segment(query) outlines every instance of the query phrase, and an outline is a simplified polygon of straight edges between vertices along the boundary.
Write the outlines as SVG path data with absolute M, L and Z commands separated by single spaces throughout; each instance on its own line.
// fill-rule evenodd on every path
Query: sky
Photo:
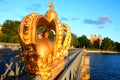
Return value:
M 53 2 L 54 8 L 54 9 L 58 14 L 58 18 L 62 21 L 60 22 L 68 24 L 71 29 L 71 32 L 75 34 L 77 37 L 81 37 L 82 35 L 86 35 L 89 40 L 91 37 L 91 35 L 95 35 L 94 34 L 102 36 L 102 38 L 108 37 L 109 38 L 114 41 L 120 42 L 120 0 L 0 0 L 0 24 L 2 25 L 5 21 L 6 20 L 16 20 L 20 21 L 26 16 L 33 12 L 35 12 L 44 15 L 49 9 L 49 2 Z

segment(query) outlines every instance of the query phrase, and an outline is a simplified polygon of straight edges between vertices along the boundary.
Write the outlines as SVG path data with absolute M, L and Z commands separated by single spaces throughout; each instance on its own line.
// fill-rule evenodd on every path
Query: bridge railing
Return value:
M 66 60 L 66 65 L 63 71 L 60 75 L 61 76 L 57 77 L 57 80 L 80 80 L 85 77 L 87 71 L 87 73 L 89 73 L 89 62 L 88 58 L 90 57 L 86 56 L 86 53 L 84 49 L 80 49 L 76 51 L 71 55 L 67 57 L 71 60 L 67 61 Z M 84 68 L 84 66 L 87 66 L 88 68 Z M 87 62 L 86 60 L 87 58 Z
M 21 47 L 19 43 L 0 43 L 0 49 L 5 48 L 9 48 L 15 50 L 16 50 Z
M 53 80 L 83 80 L 81 79 L 85 78 L 85 80 L 88 80 L 90 78 L 89 69 L 90 71 L 89 64 L 89 56 L 86 56 L 86 53 L 84 49 L 75 49 L 77 50 L 70 51 L 69 55 L 67 56 L 65 60 L 66 62 L 66 64 L 64 70 L 61 70 L 63 71 L 59 73 L 59 75 Z M 14 76 L 14 79 L 16 80 L 20 80 L 20 79 L 24 80 L 25 79 L 30 80 L 35 79 L 36 76 L 34 75 L 28 74 L 22 75 L 23 74 L 22 72 L 24 71 L 24 65 L 21 69 L 20 66 L 21 61 L 19 56 L 17 56 L 19 55 L 15 56 L 11 62 L 12 63 L 9 63 L 5 62 L 5 61 L 2 57 L 2 61 L 3 59 L 4 61 L 6 68 L 6 69 L 4 73 L 4 74 L 1 75 L 1 79 L 0 80 L 4 80 L 5 77 L 10 76 Z M 22 78 L 18 77 L 20 76 L 23 75 L 22 76 L 24 77 Z M 14 65 L 15 71 L 13 68 Z
M 58 80 L 75 80 L 73 79 L 80 80 L 76 78 L 79 78 L 80 70 L 80 66 L 82 65 L 80 65 L 82 57 L 82 53 L 79 53 L 83 51 L 82 50 L 78 50 L 76 51 L 71 55 L 67 57 L 70 59 L 67 61 L 66 60 L 66 65 L 64 70 L 57 79 Z

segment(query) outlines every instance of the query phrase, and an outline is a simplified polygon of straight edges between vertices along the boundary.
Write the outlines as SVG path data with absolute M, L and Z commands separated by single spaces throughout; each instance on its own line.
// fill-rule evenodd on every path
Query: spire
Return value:
M 50 10 L 53 10 L 53 3 L 51 2 L 50 1 L 49 6 Z

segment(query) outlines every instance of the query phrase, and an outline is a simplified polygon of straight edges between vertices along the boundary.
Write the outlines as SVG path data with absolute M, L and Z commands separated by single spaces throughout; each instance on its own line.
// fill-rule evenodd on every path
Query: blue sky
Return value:
M 2 25 L 5 20 L 17 20 L 21 21 L 23 17 L 33 12 L 39 13 L 44 15 L 49 8 L 48 6 L 49 2 L 53 2 L 54 6 L 54 9 L 58 14 L 59 19 L 64 23 L 68 24 L 71 29 L 71 32 L 77 35 L 78 37 L 82 35 L 86 35 L 90 40 L 91 35 L 97 34 L 102 36 L 102 38 L 107 37 L 108 37 L 114 41 L 120 42 L 120 5 L 120 0 L 0 0 L 0 24 Z

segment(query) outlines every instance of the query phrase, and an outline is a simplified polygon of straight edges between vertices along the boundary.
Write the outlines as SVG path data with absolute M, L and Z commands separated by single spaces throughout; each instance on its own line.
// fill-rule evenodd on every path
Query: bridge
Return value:
M 69 49 L 69 54 L 65 59 L 65 66 L 64 68 L 59 74 L 55 75 L 54 80 L 89 80 L 90 78 L 90 66 L 89 61 L 90 57 L 86 55 L 86 53 L 85 49 Z M 1 55 L 1 59 L 0 62 L 4 62 L 4 63 L 6 67 L 6 69 L 4 73 L 0 75 L 1 79 L 0 77 L 0 80 L 4 80 L 8 78 L 11 78 L 11 80 L 13 79 L 16 80 L 41 80 L 41 77 L 33 74 L 26 73 L 25 70 L 24 66 L 21 67 L 22 62 L 19 55 L 18 56 L 18 52 L 17 55 L 15 57 L 11 57 L 12 61 L 10 63 L 6 62 L 6 61 Z M 52 80 L 54 79 L 50 79 L 48 80 Z

